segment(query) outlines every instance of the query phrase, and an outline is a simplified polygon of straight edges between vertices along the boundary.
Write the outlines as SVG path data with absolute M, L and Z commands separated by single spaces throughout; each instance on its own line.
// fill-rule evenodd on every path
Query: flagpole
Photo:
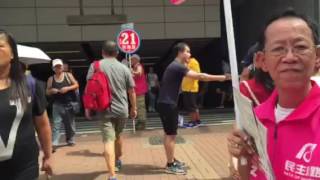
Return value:
M 223 0 L 224 6 L 225 20 L 227 35 L 228 48 L 230 65 L 231 70 L 232 84 L 233 88 L 239 90 L 239 78 L 237 60 L 236 54 L 236 50 L 233 23 L 232 11 L 231 4 L 230 0 Z M 237 127 L 241 129 L 240 117 L 240 113 L 239 108 L 235 102 L 234 104 L 235 114 L 235 118 L 237 126 Z M 248 160 L 244 157 L 240 157 L 240 164 L 242 165 L 246 165 Z M 233 93 L 234 101 L 236 101 L 235 94 L 236 93 Z

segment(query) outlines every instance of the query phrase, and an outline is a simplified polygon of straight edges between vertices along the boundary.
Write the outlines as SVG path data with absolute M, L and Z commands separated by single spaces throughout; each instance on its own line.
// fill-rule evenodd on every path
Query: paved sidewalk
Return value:
M 185 179 L 200 180 L 228 179 L 228 171 L 227 164 L 228 158 L 226 142 L 226 137 L 231 128 L 231 125 L 220 125 L 216 126 L 209 126 L 190 129 L 179 129 L 179 143 L 176 147 L 176 158 L 185 162 L 189 165 L 188 175 L 169 175 L 164 172 L 164 167 L 166 163 L 163 145 L 151 145 L 150 142 L 157 143 L 162 139 L 163 134 L 162 130 L 150 130 L 137 133 L 133 135 L 132 132 L 124 132 L 124 146 L 123 167 L 118 176 L 119 180 L 181 180 Z M 58 180 L 105 180 L 107 176 L 106 165 L 102 153 L 102 146 L 100 134 L 87 134 L 76 137 L 77 145 L 73 147 L 64 146 L 58 149 L 54 156 L 54 168 L 55 174 L 51 179 Z M 40 180 L 45 180 L 44 175 L 40 175 Z

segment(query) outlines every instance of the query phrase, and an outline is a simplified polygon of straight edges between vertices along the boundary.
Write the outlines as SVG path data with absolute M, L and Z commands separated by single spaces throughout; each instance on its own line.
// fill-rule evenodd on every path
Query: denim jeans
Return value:
M 52 110 L 52 142 L 53 146 L 55 146 L 59 145 L 61 122 L 63 122 L 65 130 L 66 136 L 66 142 L 69 143 L 74 143 L 74 137 L 76 129 L 75 124 L 75 116 L 73 111 L 71 105 L 67 105 L 58 103 L 53 103 Z
M 148 93 L 148 110 L 151 111 L 155 111 L 156 105 L 156 95 L 154 94 L 150 91 Z

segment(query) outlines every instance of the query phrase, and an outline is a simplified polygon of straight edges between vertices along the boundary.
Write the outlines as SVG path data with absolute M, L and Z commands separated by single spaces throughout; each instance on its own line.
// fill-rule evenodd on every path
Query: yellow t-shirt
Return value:
M 199 90 L 198 80 L 195 80 L 190 78 L 184 77 L 182 83 L 182 91 L 185 92 L 198 92 Z M 195 58 L 191 58 L 189 62 L 187 67 L 191 70 L 195 71 L 196 72 L 200 72 L 200 66 L 198 62 Z

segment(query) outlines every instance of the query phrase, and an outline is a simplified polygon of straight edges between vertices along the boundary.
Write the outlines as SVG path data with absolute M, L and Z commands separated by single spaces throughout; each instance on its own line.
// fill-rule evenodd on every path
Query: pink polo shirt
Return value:
M 135 84 L 135 91 L 137 96 L 140 96 L 145 95 L 145 94 L 148 90 L 148 86 L 147 82 L 146 77 L 143 66 L 139 63 L 134 67 L 132 68 L 136 68 L 140 65 L 143 70 L 143 74 L 139 75 L 134 75 L 133 80 L 134 78 Z
M 278 94 L 275 90 L 269 99 L 255 109 L 257 116 L 267 129 L 267 146 L 269 158 L 271 162 L 273 170 L 277 180 L 296 179 L 303 179 L 307 180 L 320 179 L 320 87 L 314 82 L 312 82 L 312 88 L 304 101 L 289 115 L 282 121 L 277 124 L 275 122 L 275 107 L 277 103 Z M 266 179 L 263 172 L 258 170 L 259 171 L 251 173 L 251 179 Z

